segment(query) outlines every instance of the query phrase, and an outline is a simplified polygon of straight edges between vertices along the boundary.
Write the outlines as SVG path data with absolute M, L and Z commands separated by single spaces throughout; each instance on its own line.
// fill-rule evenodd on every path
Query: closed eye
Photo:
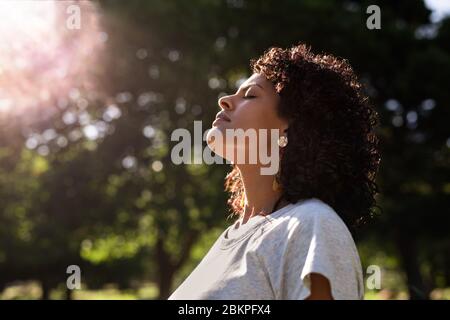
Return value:
M 247 93 L 251 91 L 252 88 L 257 87 L 262 89 L 261 85 L 253 83 L 251 84 L 250 84 L 240 88 L 236 94 L 237 95 L 240 93 L 238 92 L 242 92 L 242 91 Z M 249 94 L 243 96 L 243 99 L 252 99 L 257 97 Z
M 249 92 L 253 92 L 252 91 L 250 87 L 246 92 L 246 94 L 244 94 L 243 98 L 246 99 L 251 99 L 257 97 L 253 95 Z

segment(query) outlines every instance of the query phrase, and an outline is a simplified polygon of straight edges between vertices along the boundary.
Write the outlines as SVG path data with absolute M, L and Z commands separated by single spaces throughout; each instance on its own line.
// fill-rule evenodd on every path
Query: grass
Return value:
M 137 289 L 132 289 L 120 290 L 113 284 L 106 285 L 102 288 L 97 290 L 84 288 L 73 291 L 72 298 L 76 300 L 126 300 L 149 299 L 156 299 L 158 293 L 158 289 L 154 283 L 146 283 Z M 42 292 L 41 288 L 38 282 L 34 281 L 28 281 L 26 282 L 16 282 L 7 287 L 0 295 L 0 300 L 13 300 L 11 299 L 27 300 L 40 299 Z M 50 298 L 56 300 L 65 299 L 65 292 L 62 287 L 51 291 Z
M 152 283 L 146 283 L 137 289 L 132 289 L 120 290 L 113 284 L 109 284 L 98 290 L 94 290 L 85 288 L 78 290 L 74 290 L 73 295 L 73 299 L 78 300 L 126 300 L 149 299 L 156 299 L 158 292 L 156 285 Z M 23 299 L 21 300 L 40 299 L 42 292 L 39 283 L 35 281 L 30 281 L 26 282 L 16 282 L 7 287 L 0 295 L 0 300 Z M 403 300 L 408 299 L 407 291 L 390 289 L 383 289 L 381 290 L 366 290 L 364 299 L 369 300 Z M 436 289 L 431 292 L 430 297 L 434 300 L 450 300 L 450 288 Z M 50 295 L 50 299 L 64 299 L 64 291 L 60 288 L 52 291 Z

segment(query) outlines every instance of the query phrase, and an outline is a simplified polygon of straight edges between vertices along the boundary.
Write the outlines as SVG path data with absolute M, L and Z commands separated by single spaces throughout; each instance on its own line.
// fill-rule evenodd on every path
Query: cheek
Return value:
M 270 128 L 272 123 L 274 114 L 271 106 L 260 103 L 250 103 L 243 106 L 235 111 L 235 122 L 234 128 L 250 129 L 257 129 Z

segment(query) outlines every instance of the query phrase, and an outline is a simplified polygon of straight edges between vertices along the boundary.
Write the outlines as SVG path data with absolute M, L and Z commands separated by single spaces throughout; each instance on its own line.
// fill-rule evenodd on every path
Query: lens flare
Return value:
M 100 30 L 98 9 L 95 4 L 89 1 L 21 1 L 7 0 L 0 2 L 0 113 L 19 113 L 44 108 L 60 98 L 67 97 L 72 88 L 92 90 L 94 85 L 92 75 L 95 71 L 95 65 L 105 41 L 105 33 Z

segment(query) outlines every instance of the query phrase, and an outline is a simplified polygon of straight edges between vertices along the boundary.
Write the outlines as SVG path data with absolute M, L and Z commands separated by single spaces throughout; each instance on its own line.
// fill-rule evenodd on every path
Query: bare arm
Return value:
M 311 273 L 310 276 L 311 292 L 310 296 L 305 300 L 333 300 L 333 297 L 332 297 L 330 284 L 327 278 L 317 273 Z

